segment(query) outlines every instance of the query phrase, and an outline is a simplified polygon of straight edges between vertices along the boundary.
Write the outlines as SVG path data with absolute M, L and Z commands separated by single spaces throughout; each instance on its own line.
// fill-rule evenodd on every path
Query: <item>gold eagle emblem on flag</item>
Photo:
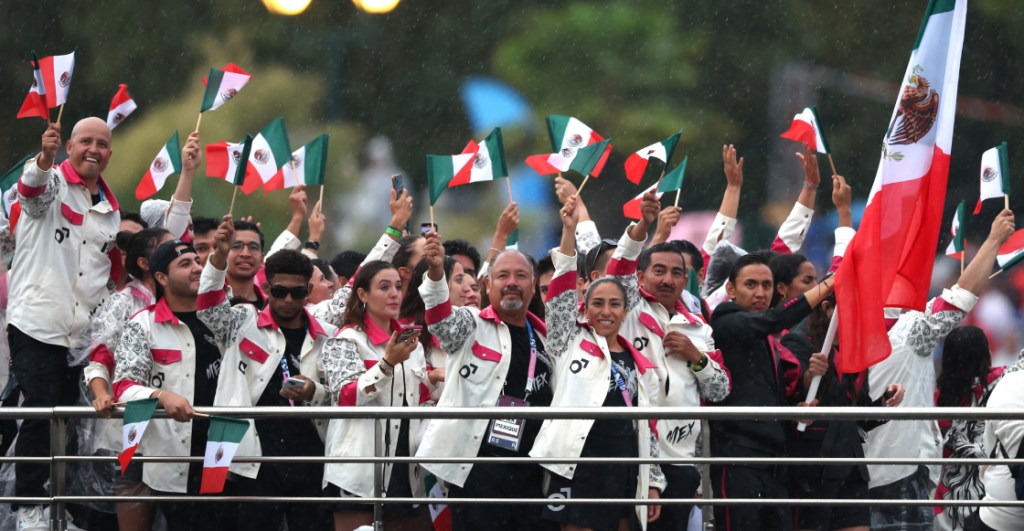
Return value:
M 919 66 L 915 66 L 910 82 L 905 88 L 901 97 L 898 107 L 895 120 L 896 127 L 889 139 L 889 144 L 905 145 L 914 144 L 927 135 L 934 125 L 937 117 L 939 104 L 939 95 L 931 86 L 929 81 L 919 74 L 923 69 Z

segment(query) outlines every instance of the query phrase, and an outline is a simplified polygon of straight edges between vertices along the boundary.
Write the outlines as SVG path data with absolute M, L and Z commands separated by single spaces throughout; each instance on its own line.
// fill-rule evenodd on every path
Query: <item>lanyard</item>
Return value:
M 287 352 L 283 353 L 280 361 L 280 365 L 282 372 L 283 380 L 287 381 L 290 377 L 290 372 L 288 367 L 287 356 Z M 294 406 L 294 400 L 289 399 L 290 406 Z
M 614 360 L 611 360 L 611 370 L 613 378 L 618 388 L 622 394 L 625 403 L 627 407 L 633 407 L 632 399 L 629 392 L 628 392 L 622 375 L 616 367 Z
M 530 346 L 530 362 L 528 368 L 527 380 L 524 398 L 529 396 L 532 391 L 536 389 L 535 372 L 538 352 L 532 327 L 528 318 L 526 321 L 526 325 Z

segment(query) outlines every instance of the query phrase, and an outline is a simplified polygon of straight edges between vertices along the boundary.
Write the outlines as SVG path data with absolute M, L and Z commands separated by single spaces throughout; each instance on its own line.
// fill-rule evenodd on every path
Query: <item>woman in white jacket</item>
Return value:
M 402 299 L 402 282 L 395 267 L 384 261 L 373 261 L 363 265 L 355 275 L 342 321 L 342 330 L 325 344 L 322 359 L 328 387 L 341 406 L 409 407 L 420 404 L 420 385 L 427 380 L 423 351 L 418 342 L 418 330 L 412 329 L 405 333 L 397 321 Z M 369 457 L 374 455 L 374 422 L 380 422 L 383 429 L 386 456 L 409 456 L 416 442 L 409 439 L 418 432 L 417 426 L 410 426 L 410 419 L 335 419 L 330 421 L 326 441 L 326 455 L 330 457 Z M 369 497 L 373 495 L 374 467 L 373 463 L 330 463 L 325 466 L 323 484 L 329 495 L 345 497 Z M 407 497 L 422 494 L 408 464 L 385 464 L 383 471 L 384 496 Z M 336 531 L 348 531 L 373 522 L 372 506 L 367 505 L 339 504 L 334 514 Z M 429 527 L 430 523 L 424 512 L 388 504 L 385 508 L 386 521 L 391 525 L 415 528 L 420 521 Z
M 560 249 L 551 252 L 556 269 L 547 297 L 548 353 L 556 360 L 553 407 L 616 407 L 649 406 L 656 400 L 658 380 L 652 363 L 618 333 L 627 314 L 625 288 L 614 278 L 606 277 L 593 282 L 586 293 L 584 311 L 587 323 L 577 322 L 576 265 L 574 246 L 576 219 L 575 200 L 570 200 L 562 210 L 563 231 Z M 533 457 L 620 457 L 629 458 L 658 456 L 657 443 L 647 422 L 624 419 L 550 419 L 545 421 L 530 453 Z M 552 500 L 590 498 L 658 498 L 666 483 L 658 465 L 614 464 L 567 464 L 544 464 L 551 473 L 546 495 Z M 564 505 L 553 502 L 544 509 L 544 518 L 560 523 L 564 531 L 588 529 L 626 531 L 634 525 L 634 508 L 641 527 L 658 518 L 661 509 L 656 506 L 634 506 L 626 504 L 583 505 Z

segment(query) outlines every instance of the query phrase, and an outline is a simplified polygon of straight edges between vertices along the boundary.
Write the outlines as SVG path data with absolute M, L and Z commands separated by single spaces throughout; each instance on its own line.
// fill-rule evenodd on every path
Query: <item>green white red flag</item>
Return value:
M 168 178 L 172 175 L 180 172 L 182 168 L 181 151 L 178 132 L 176 130 L 168 141 L 161 149 L 152 162 L 148 170 L 136 188 L 135 195 L 138 200 L 144 200 L 156 194 L 164 185 Z
M 244 194 L 249 194 L 260 188 L 263 184 L 256 171 L 248 161 L 251 150 L 252 136 L 247 136 L 245 140 L 239 143 L 220 142 L 206 146 L 206 160 L 207 176 L 228 181 L 240 187 Z M 241 181 L 236 182 L 240 177 Z
M 789 129 L 780 135 L 780 137 L 801 142 L 818 153 L 823 154 L 829 154 L 829 146 L 820 125 L 817 115 L 815 106 L 812 106 L 805 109 L 800 113 L 795 116 Z
M 848 248 L 837 274 L 836 291 L 840 330 L 840 353 L 836 366 L 843 373 L 859 372 L 886 358 L 891 352 L 883 310 L 890 307 L 923 310 L 927 301 L 935 250 L 939 236 L 946 194 L 961 56 L 967 12 L 967 0 L 932 0 L 929 4 L 911 56 L 883 144 L 879 168 L 859 230 Z
M 638 220 L 642 219 L 641 205 L 643 196 L 647 193 L 654 190 L 660 185 L 657 181 L 650 186 L 628 201 L 623 206 L 623 216 L 630 219 Z M 663 194 L 659 192 L 656 194 L 659 200 Z
M 505 250 L 518 250 L 519 246 L 518 244 L 519 240 L 519 230 L 517 227 L 509 236 L 506 241 Z
M 17 115 L 18 119 L 33 117 L 38 117 L 49 121 L 49 108 L 46 101 L 46 91 L 39 61 L 34 51 L 32 53 L 33 81 L 28 93 Z
M 452 531 L 452 516 L 451 509 L 444 501 L 446 496 L 441 484 L 433 474 L 427 473 L 424 479 L 429 498 L 433 498 L 438 500 L 442 503 L 432 504 L 427 504 L 433 524 L 434 531 Z
M 951 232 L 952 238 L 945 252 L 947 256 L 955 259 L 962 260 L 965 246 L 964 232 L 965 220 L 965 200 L 959 203 L 951 223 Z
M 253 139 L 251 152 L 249 159 L 250 167 L 254 169 L 264 185 L 270 182 L 273 178 L 284 165 L 290 163 L 292 155 L 283 118 L 279 116 L 261 130 Z
M 997 262 L 1000 266 L 1000 270 L 1005 270 L 1010 268 L 1024 260 L 1024 228 L 1013 233 L 1006 243 L 1001 246 L 997 254 Z
M 208 110 L 215 110 L 233 98 L 251 79 L 251 75 L 233 63 L 229 63 L 222 69 L 211 68 L 208 77 L 202 79 L 205 89 L 200 112 L 204 112 Z
M 111 130 L 121 123 L 125 118 L 137 109 L 137 105 L 128 92 L 126 84 L 119 84 L 119 88 L 112 100 L 108 111 L 107 124 Z
M 117 456 L 121 466 L 121 473 L 123 476 L 132 458 L 136 452 L 146 429 L 152 418 L 158 402 L 155 397 L 126 402 L 123 422 L 123 451 Z
M 553 174 L 568 171 L 572 163 L 583 148 L 601 142 L 605 139 L 581 121 L 573 117 L 558 115 L 548 115 L 547 124 L 552 145 L 553 153 L 529 156 L 526 161 L 534 170 L 543 175 Z M 598 177 L 611 151 L 611 144 L 605 144 L 600 157 L 595 163 L 589 174 L 593 177 Z
M 1007 142 L 986 151 L 982 154 L 980 180 L 980 195 L 974 211 L 975 216 L 980 213 L 983 201 L 987 199 L 1002 198 L 1010 193 L 1010 181 Z
M 211 415 L 200 488 L 200 494 L 215 494 L 223 491 L 229 468 L 241 441 L 249 427 L 249 422 L 242 420 Z
M 669 164 L 674 150 L 683 131 L 681 130 L 675 134 L 659 142 L 650 145 L 635 152 L 628 157 L 625 163 L 626 178 L 635 184 L 639 184 L 650 166 L 650 161 L 655 160 L 661 162 L 654 168 L 660 172 Z
M 265 194 L 275 189 L 292 188 L 298 184 L 309 185 L 323 185 L 327 160 L 329 136 L 324 133 L 291 154 L 291 160 L 285 163 L 284 165 L 264 187 Z
M 688 160 L 688 155 L 677 167 L 663 177 L 658 185 L 657 190 L 659 194 L 664 193 L 677 191 L 681 189 L 683 183 L 686 167 Z
M 500 128 L 495 128 L 482 142 L 470 141 L 461 153 L 449 156 L 427 155 L 428 184 L 431 206 L 435 203 L 445 189 L 471 183 L 487 181 L 507 177 L 508 173 L 506 164 L 502 137 Z

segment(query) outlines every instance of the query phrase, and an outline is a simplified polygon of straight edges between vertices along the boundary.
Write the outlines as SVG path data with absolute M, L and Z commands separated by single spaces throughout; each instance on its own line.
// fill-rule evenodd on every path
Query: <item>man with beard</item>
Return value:
M 323 343 L 336 329 L 313 318 L 304 308 L 313 270 L 312 262 L 299 251 L 286 249 L 274 253 L 266 262 L 266 281 L 262 287 L 267 296 L 267 307 L 259 312 L 249 305 L 229 306 L 224 288 L 225 267 L 234 237 L 230 219 L 227 215 L 216 236 L 216 248 L 204 267 L 197 307 L 199 317 L 212 331 L 223 353 L 225 370 L 220 376 L 214 405 L 240 407 L 265 406 L 330 405 L 329 392 L 319 383 L 318 364 Z M 242 440 L 236 456 L 293 456 L 322 455 L 325 449 L 316 422 L 305 419 L 258 419 Z M 320 483 L 308 479 L 322 475 L 323 465 L 315 463 L 233 463 L 230 471 L 240 476 L 238 494 L 254 496 L 316 496 L 320 494 Z M 257 504 L 239 512 L 239 529 L 277 528 L 282 518 L 287 519 L 289 529 L 309 529 L 325 527 L 331 521 L 317 507 L 300 504 Z
M 444 274 L 444 251 L 438 234 L 430 232 L 423 250 L 430 266 L 419 290 L 426 307 L 425 322 L 448 356 L 446 388 L 438 403 L 439 407 L 464 407 L 481 405 L 546 407 L 550 405 L 552 397 L 551 380 L 552 368 L 545 352 L 546 329 L 542 321 L 526 310 L 534 290 L 534 271 L 528 258 L 518 251 L 506 250 L 495 257 L 484 281 L 491 305 L 482 310 L 465 307 L 452 307 Z M 434 419 L 429 423 L 416 457 L 527 457 L 541 425 L 540 420 Z M 524 498 L 542 498 L 543 468 L 534 464 L 504 464 L 430 463 L 422 466 L 450 485 L 449 497 Z M 454 504 L 452 508 L 453 529 L 544 529 L 552 524 L 541 522 L 541 506 Z M 566 277 L 551 282 L 567 281 L 572 285 L 575 279 Z
M 196 315 L 196 302 L 202 269 L 192 246 L 179 240 L 162 243 L 150 257 L 150 267 L 157 284 L 158 301 L 155 305 L 138 313 L 126 324 L 115 352 L 114 392 L 116 400 L 123 402 L 153 397 L 172 419 L 154 419 L 150 423 L 137 451 L 142 455 L 182 457 L 204 455 L 209 425 L 208 418 L 194 417 L 193 406 L 213 406 L 221 364 L 221 354 L 212 333 Z M 143 464 L 134 460 L 124 474 L 142 481 L 158 495 L 199 494 L 203 463 L 152 462 Z M 232 506 L 221 506 L 195 502 L 165 503 L 164 512 L 169 529 L 224 530 L 233 518 L 229 513 Z
M 234 222 L 234 237 L 227 258 L 227 282 L 230 289 L 229 298 L 231 304 L 249 303 L 262 310 L 266 303 L 266 297 L 255 281 L 256 276 L 263 265 L 264 236 L 260 227 L 249 221 L 239 220 Z

